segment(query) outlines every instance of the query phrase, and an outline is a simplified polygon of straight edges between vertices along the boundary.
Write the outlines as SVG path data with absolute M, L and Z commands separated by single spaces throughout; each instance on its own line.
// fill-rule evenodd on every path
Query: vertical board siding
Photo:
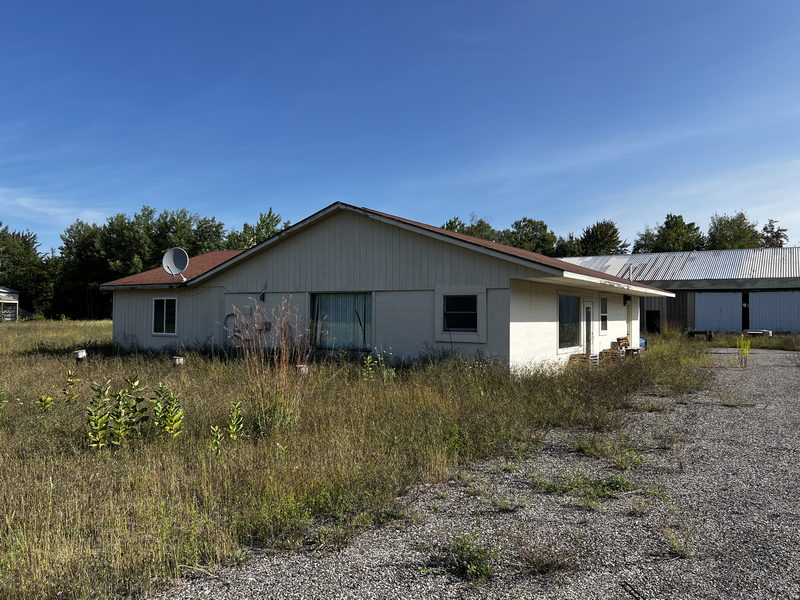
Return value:
M 323 221 L 291 237 L 210 280 L 208 284 L 222 287 L 229 291 L 245 290 L 274 292 L 384 290 L 430 290 L 443 282 L 449 285 L 484 285 L 488 288 L 508 288 L 510 279 L 535 276 L 534 270 L 377 221 L 356 213 L 340 212 L 332 215 Z M 260 288 L 266 278 L 267 284 L 265 291 Z
M 695 296 L 695 316 L 696 328 L 702 330 L 725 331 L 740 331 L 742 323 L 742 296 L 740 292 L 698 292 Z
M 800 291 L 771 291 L 767 292 L 750 292 L 750 327 L 754 329 L 766 329 L 778 332 L 790 332 L 795 333 L 800 332 Z

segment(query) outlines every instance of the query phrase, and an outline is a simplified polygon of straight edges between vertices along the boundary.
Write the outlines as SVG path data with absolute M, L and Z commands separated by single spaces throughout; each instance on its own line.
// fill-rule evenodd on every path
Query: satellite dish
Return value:
M 189 262 L 189 258 L 187 252 L 181 248 L 177 247 L 168 250 L 164 255 L 162 261 L 162 266 L 165 271 L 171 275 L 180 275 L 185 282 L 187 280 L 182 274 L 188 266 Z

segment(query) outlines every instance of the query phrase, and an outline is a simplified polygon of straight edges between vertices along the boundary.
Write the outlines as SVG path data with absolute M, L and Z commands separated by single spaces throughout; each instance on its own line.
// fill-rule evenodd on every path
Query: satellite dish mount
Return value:
M 164 255 L 162 259 L 162 266 L 165 271 L 173 276 L 180 275 L 184 283 L 187 279 L 181 274 L 188 268 L 189 260 L 187 252 L 181 248 L 176 247 L 168 250 Z

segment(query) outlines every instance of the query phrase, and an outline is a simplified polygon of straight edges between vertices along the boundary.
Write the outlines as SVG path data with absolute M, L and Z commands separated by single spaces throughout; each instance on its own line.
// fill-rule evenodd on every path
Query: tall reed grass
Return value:
M 289 549 L 301 543 L 314 523 L 378 520 L 397 494 L 419 480 L 438 480 L 459 464 L 529 448 L 548 427 L 575 427 L 599 431 L 616 427 L 633 395 L 654 385 L 665 392 L 703 385 L 706 377 L 698 347 L 672 340 L 657 344 L 640 358 L 602 367 L 539 368 L 515 377 L 503 364 L 466 359 L 419 363 L 388 377 L 366 377 L 359 364 L 317 363 L 302 377 L 288 364 L 253 353 L 237 358 L 188 353 L 184 369 L 173 369 L 164 355 L 93 353 L 87 363 L 75 367 L 68 350 L 91 339 L 107 340 L 108 325 L 70 323 L 24 324 L 0 327 L 0 421 L 0 598 L 107 598 L 139 592 L 198 567 L 239 562 L 247 545 Z M 136 375 L 149 391 L 162 381 L 179 397 L 185 414 L 180 437 L 159 435 L 151 420 L 142 424 L 141 437 L 132 437 L 119 447 L 98 449 L 87 446 L 85 408 L 92 394 L 90 383 L 111 380 L 112 390 L 125 386 L 124 378 Z M 211 427 L 224 428 L 234 403 L 240 402 L 244 426 L 238 439 L 223 438 L 217 455 L 209 449 Z M 292 416 L 278 427 L 259 424 L 260 413 L 280 394 L 291 396 Z M 70 368 L 80 380 L 68 389 L 79 397 L 70 403 L 62 393 Z M 48 410 L 35 403 L 45 393 L 55 400 Z

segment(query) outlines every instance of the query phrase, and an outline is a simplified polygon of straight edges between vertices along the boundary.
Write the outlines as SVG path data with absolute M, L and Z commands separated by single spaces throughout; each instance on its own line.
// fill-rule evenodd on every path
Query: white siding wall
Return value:
M 593 353 L 608 349 L 617 338 L 628 335 L 628 309 L 623 302 L 623 296 L 619 294 L 609 294 L 512 279 L 510 305 L 510 363 L 516 368 L 524 368 L 543 361 L 565 362 L 570 354 L 583 351 L 583 347 L 558 349 L 558 293 L 565 293 L 581 297 L 581 344 L 585 339 L 583 303 L 591 300 L 593 304 Z M 608 298 L 608 328 L 606 332 L 600 332 L 600 297 Z M 633 331 L 638 333 L 638 299 L 633 299 L 630 304 L 632 308 Z M 631 347 L 638 347 L 638 336 L 632 336 Z
M 508 361 L 509 355 L 509 289 L 489 290 L 487 292 L 486 313 L 486 343 L 451 343 L 447 341 L 436 341 L 435 321 L 434 317 L 435 291 L 376 292 L 375 297 L 375 308 L 374 313 L 375 335 L 374 340 L 376 349 L 389 351 L 395 356 L 414 357 L 424 350 L 451 350 L 466 354 L 480 352 L 487 356 L 496 356 Z
M 264 292 L 263 311 L 269 316 L 287 297 L 303 328 L 308 328 L 310 294 L 316 292 L 373 292 L 373 346 L 401 356 L 416 356 L 425 346 L 501 357 L 514 363 L 525 364 L 538 360 L 559 360 L 567 357 L 557 351 L 557 288 L 552 285 L 520 281 L 538 275 L 534 270 L 349 212 L 337 213 L 195 287 L 173 290 L 114 292 L 114 342 L 126 347 L 156 348 L 226 343 L 235 306 L 248 312 Z M 456 289 L 460 286 L 480 286 L 486 290 L 485 341 L 452 343 L 436 329 L 436 289 Z M 594 301 L 595 351 L 609 347 L 611 341 L 626 334 L 626 311 L 620 294 L 609 294 L 609 332 L 599 335 L 600 293 L 577 291 L 578 295 Z M 177 336 L 152 335 L 152 298 L 178 297 Z M 638 312 L 634 331 L 638 331 Z
M 754 329 L 767 329 L 779 332 L 800 332 L 800 291 L 774 291 L 770 292 L 751 292 L 749 296 L 750 302 L 750 327 Z
M 702 330 L 725 331 L 740 331 L 742 323 L 742 298 L 740 292 L 698 292 L 695 297 L 695 328 Z
M 182 346 L 198 346 L 211 344 L 214 340 L 215 324 L 220 318 L 222 310 L 222 298 L 217 287 L 201 288 L 150 290 L 130 290 L 114 292 L 113 303 L 113 342 L 125 348 L 163 349 Z M 153 302 L 154 298 L 176 298 L 176 335 L 163 335 L 153 334 Z

